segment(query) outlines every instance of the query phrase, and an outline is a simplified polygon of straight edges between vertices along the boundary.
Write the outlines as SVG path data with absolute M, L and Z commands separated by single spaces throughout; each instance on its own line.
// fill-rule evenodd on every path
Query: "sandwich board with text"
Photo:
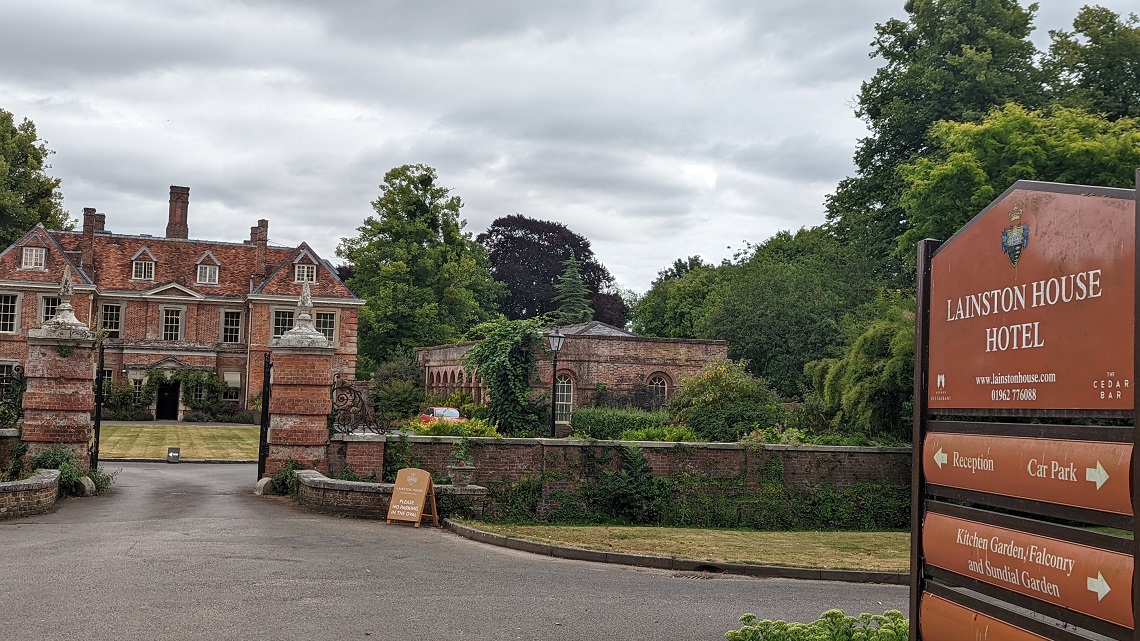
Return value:
M 405 468 L 398 471 L 393 490 L 386 521 L 389 525 L 394 521 L 411 521 L 417 529 L 425 517 L 430 517 L 434 525 L 439 526 L 434 487 L 430 473 L 424 470 L 415 468 Z

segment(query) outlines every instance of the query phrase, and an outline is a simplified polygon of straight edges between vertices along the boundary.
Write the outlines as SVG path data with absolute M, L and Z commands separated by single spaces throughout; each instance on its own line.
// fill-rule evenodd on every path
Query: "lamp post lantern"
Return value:
M 557 359 L 559 351 L 562 349 L 565 337 L 557 328 L 547 336 L 550 350 L 552 354 L 552 386 L 551 405 L 550 428 L 550 438 L 556 438 L 556 419 L 557 397 Z

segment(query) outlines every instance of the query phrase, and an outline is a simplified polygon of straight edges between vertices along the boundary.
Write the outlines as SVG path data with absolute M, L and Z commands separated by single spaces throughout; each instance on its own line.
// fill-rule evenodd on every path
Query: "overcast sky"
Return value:
M 851 111 L 861 82 L 872 75 L 879 61 L 868 57 L 875 24 L 903 14 L 903 0 L 588 0 L 576 2 L 496 1 L 286 0 L 212 2 L 204 0 L 0 0 L 0 107 L 32 121 L 55 154 L 49 174 L 61 179 L 66 208 L 74 218 L 89 206 L 107 214 L 108 231 L 164 235 L 169 185 L 190 186 L 189 237 L 240 242 L 259 218 L 269 218 L 271 242 L 287 246 L 304 241 L 336 264 L 335 246 L 368 216 L 386 170 L 405 163 L 424 163 L 437 168 L 441 183 L 463 198 L 467 230 L 477 235 L 498 217 L 514 213 L 562 223 L 591 240 L 595 253 L 625 287 L 644 292 L 660 268 L 693 253 L 715 262 L 778 231 L 822 223 L 824 197 L 850 172 L 855 143 L 866 131 Z M 1069 28 L 1082 1 L 1043 0 L 1034 39 L 1043 47 L 1049 29 Z M 1122 0 L 1102 3 L 1120 12 Z

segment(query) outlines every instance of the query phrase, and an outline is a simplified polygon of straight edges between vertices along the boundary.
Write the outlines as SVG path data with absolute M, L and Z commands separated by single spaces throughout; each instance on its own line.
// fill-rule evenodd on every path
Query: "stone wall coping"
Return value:
M 42 490 L 54 486 L 58 486 L 60 475 L 60 471 L 55 469 L 39 469 L 35 475 L 27 479 L 5 482 L 0 483 L 0 493 Z
M 315 470 L 295 470 L 298 482 L 309 487 L 333 490 L 380 494 L 392 494 L 395 485 L 391 483 L 378 483 L 355 481 L 348 481 L 329 478 Z M 482 486 L 472 485 L 465 486 L 443 485 L 435 485 L 438 494 L 446 494 L 456 496 L 471 496 L 484 495 L 488 494 L 488 489 Z
M 5 429 L 0 429 L 0 438 L 11 437 L 19 437 L 19 430 L 16 428 L 7 428 Z
M 643 449 L 668 449 L 680 447 L 716 450 L 740 450 L 755 446 L 738 443 L 722 443 L 639 441 L 594 440 L 582 439 L 518 438 L 434 436 L 403 435 L 404 439 L 412 443 L 454 443 L 465 439 L 486 445 L 532 445 L 539 444 L 550 447 L 628 446 L 633 445 Z M 770 451 L 806 451 L 836 453 L 889 453 L 908 454 L 912 452 L 912 448 L 907 446 L 837 446 L 802 444 L 798 445 L 786 444 L 762 444 L 762 449 Z M 335 434 L 330 437 L 332 441 L 381 443 L 389 441 L 397 441 L 402 437 L 397 434 Z

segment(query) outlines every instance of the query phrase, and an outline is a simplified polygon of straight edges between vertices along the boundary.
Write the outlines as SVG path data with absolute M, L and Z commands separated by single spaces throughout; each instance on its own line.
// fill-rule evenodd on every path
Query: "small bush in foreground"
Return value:
M 295 471 L 299 469 L 307 469 L 302 463 L 290 458 L 285 463 L 281 471 L 272 477 L 271 481 L 277 494 L 286 494 L 292 496 L 297 495 L 298 480 Z
M 60 471 L 59 487 L 63 493 L 72 496 L 83 496 L 82 480 L 85 475 L 80 467 L 74 451 L 62 448 L 51 448 L 42 451 L 31 458 L 27 463 L 27 469 L 31 470 L 42 469 L 56 469 Z M 95 486 L 97 495 L 109 489 L 115 476 L 100 469 L 92 470 L 88 474 Z
M 896 610 L 887 611 L 882 615 L 861 614 L 857 617 L 848 616 L 840 610 L 834 609 L 823 613 L 817 621 L 807 624 L 767 620 L 758 621 L 755 614 L 744 614 L 740 619 L 744 625 L 741 629 L 728 631 L 724 637 L 729 641 L 906 641 L 909 637 L 909 622 Z

